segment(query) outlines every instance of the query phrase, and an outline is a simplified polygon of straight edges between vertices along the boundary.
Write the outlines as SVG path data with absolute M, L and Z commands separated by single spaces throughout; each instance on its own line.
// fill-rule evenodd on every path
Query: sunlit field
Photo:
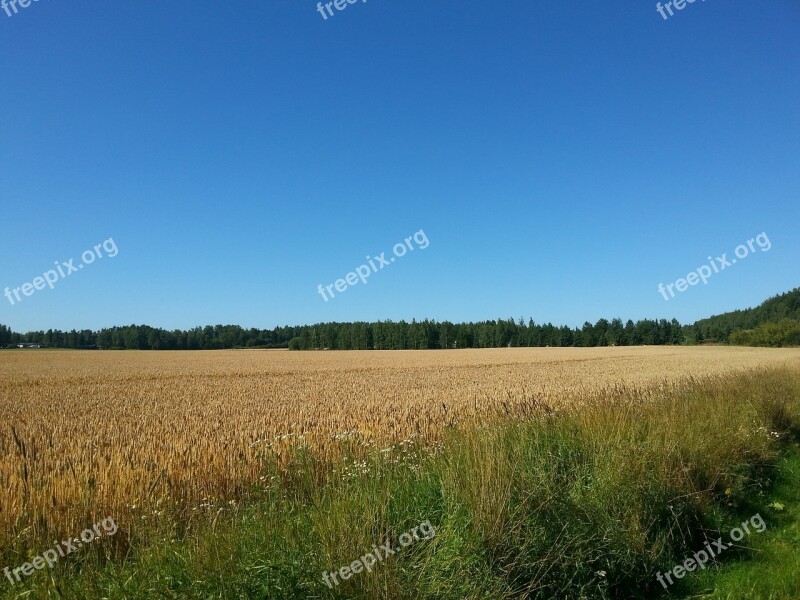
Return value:
M 434 444 L 445 428 L 529 412 L 534 409 L 561 410 L 601 389 L 622 385 L 662 388 L 678 381 L 753 368 L 800 363 L 800 349 L 638 347 L 633 348 L 463 350 L 434 352 L 338 352 L 296 353 L 283 351 L 135 352 L 12 351 L 0 353 L 0 417 L 7 425 L 0 430 L 0 523 L 4 537 L 40 530 L 67 533 L 95 518 L 113 514 L 122 524 L 135 517 L 137 509 L 165 504 L 189 512 L 207 504 L 235 501 L 243 491 L 259 484 L 268 470 L 283 466 L 298 447 L 306 447 L 319 458 L 334 460 L 355 445 L 366 450 L 409 439 L 419 444 Z

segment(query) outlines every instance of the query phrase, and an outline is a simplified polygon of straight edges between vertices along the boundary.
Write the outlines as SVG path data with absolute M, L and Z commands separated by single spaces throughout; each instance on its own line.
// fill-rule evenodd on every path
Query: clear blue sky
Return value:
M 324 21 L 312 0 L 120 2 L 39 0 L 10 18 L 0 10 L 0 289 L 19 286 L 111 236 L 120 251 L 13 305 L 0 295 L 0 321 L 16 330 L 90 328 L 133 323 L 175 328 L 221 323 L 258 327 L 327 321 L 429 318 L 462 321 L 514 316 L 575 326 L 601 317 L 694 319 L 754 304 L 797 286 L 800 243 L 800 7 L 795 0 L 695 2 L 665 22 L 650 2 L 583 2 L 376 0 L 354 4 Z M 316 291 L 422 228 L 430 243 L 325 304 Z M 666 302 L 656 290 L 719 255 L 765 231 L 773 245 Z

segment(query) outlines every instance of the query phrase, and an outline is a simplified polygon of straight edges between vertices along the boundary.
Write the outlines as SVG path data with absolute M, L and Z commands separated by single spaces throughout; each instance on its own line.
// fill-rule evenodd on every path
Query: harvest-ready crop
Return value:
M 13 537 L 70 533 L 98 516 L 113 515 L 122 526 L 169 507 L 184 514 L 236 500 L 277 470 L 290 468 L 298 445 L 322 462 L 408 440 L 425 445 L 437 441 L 447 427 L 526 413 L 533 409 L 560 410 L 594 390 L 622 384 L 663 386 L 682 379 L 798 360 L 797 350 L 654 347 L 650 348 L 503 349 L 424 352 L 297 352 L 275 351 L 140 352 L 3 351 L 0 359 L 0 546 Z

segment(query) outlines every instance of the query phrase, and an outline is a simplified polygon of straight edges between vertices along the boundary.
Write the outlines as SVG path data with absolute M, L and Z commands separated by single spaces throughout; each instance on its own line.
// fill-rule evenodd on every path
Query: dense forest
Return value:
M 693 327 L 697 341 L 708 340 L 718 342 L 728 342 L 746 345 L 764 345 L 768 346 L 797 345 L 798 341 L 790 341 L 794 335 L 794 340 L 799 333 L 791 333 L 800 327 L 800 287 L 789 292 L 770 298 L 757 307 L 735 311 L 697 321 Z M 769 325 L 787 321 L 791 321 L 782 325 L 779 331 Z M 753 332 L 758 329 L 762 335 L 754 337 L 744 332 Z M 736 332 L 735 338 L 730 336 Z M 758 339 L 762 343 L 754 343 Z
M 324 349 L 425 349 L 515 347 L 574 347 L 716 343 L 769 346 L 800 345 L 800 288 L 785 294 L 772 298 L 755 308 L 736 311 L 704 319 L 692 325 L 682 325 L 675 319 L 629 321 L 600 319 L 594 324 L 587 322 L 580 328 L 536 323 L 532 320 L 503 319 L 471 323 L 423 321 L 332 323 L 270 329 L 246 329 L 236 325 L 199 327 L 189 330 L 166 330 L 139 325 L 66 332 L 57 330 L 17 333 L 0 324 L 0 348 L 27 343 L 46 347 L 167 350 L 197 350 L 243 348 L 289 348 L 295 350 Z

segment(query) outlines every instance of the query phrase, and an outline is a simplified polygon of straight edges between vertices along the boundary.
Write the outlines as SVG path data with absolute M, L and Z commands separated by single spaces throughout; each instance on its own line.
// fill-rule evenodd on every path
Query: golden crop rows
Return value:
M 414 437 L 433 441 L 447 425 L 521 411 L 535 398 L 555 407 L 567 405 L 588 391 L 621 383 L 646 385 L 767 365 L 800 362 L 800 351 L 787 349 L 650 347 L 646 348 L 508 349 L 437 351 L 351 352 L 222 351 L 204 352 L 90 352 L 33 350 L 0 352 L 0 544 L 29 527 L 67 534 L 84 527 L 93 517 L 113 515 L 123 527 L 142 502 L 167 496 L 187 511 L 210 501 L 231 499 L 263 478 L 265 447 L 280 459 L 281 449 L 291 443 L 308 444 L 318 456 L 334 455 L 341 436 L 357 435 L 380 447 Z

